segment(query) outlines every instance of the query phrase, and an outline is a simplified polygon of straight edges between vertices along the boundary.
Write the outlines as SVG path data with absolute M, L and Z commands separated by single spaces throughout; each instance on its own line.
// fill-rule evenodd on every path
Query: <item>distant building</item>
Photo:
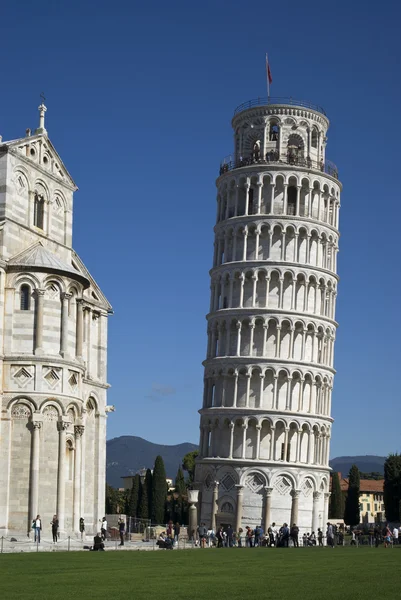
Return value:
M 384 483 L 384 479 L 378 480 L 374 480 L 360 479 L 360 492 L 359 496 L 360 504 L 360 517 L 362 523 L 373 523 L 380 522 L 385 520 L 384 495 L 383 491 Z M 340 478 L 340 485 L 343 493 L 348 493 L 348 478 Z

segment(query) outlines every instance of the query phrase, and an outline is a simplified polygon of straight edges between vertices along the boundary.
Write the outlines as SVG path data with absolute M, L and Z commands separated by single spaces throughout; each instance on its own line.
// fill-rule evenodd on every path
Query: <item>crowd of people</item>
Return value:
M 265 532 L 260 524 L 253 528 L 249 526 L 235 531 L 230 524 L 226 527 L 221 526 L 215 531 L 207 527 L 202 522 L 197 531 L 192 532 L 192 537 L 197 545 L 203 548 L 210 547 L 290 547 L 305 547 L 324 546 L 324 540 L 327 546 L 333 548 L 337 545 L 345 545 L 345 529 L 328 522 L 325 531 L 320 528 L 316 531 L 306 532 L 300 537 L 299 528 L 295 523 L 290 527 L 286 522 L 280 528 L 273 522 Z M 367 543 L 378 546 L 383 543 L 385 548 L 395 544 L 401 543 L 401 527 L 390 528 L 389 524 L 382 528 L 377 525 L 366 537 L 361 530 L 356 529 L 350 532 L 351 536 L 350 545 L 356 545 Z

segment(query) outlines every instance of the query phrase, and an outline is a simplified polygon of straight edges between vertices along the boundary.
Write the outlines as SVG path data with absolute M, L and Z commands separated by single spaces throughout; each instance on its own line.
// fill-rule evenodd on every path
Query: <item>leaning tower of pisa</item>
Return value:
M 336 273 L 339 207 L 341 186 L 336 167 L 326 159 L 328 119 L 322 107 L 290 99 L 258 99 L 239 106 L 233 116 L 234 148 L 232 155 L 222 161 L 217 182 L 217 209 L 214 258 L 211 273 L 211 299 L 208 320 L 208 340 L 205 370 L 203 407 L 200 411 L 200 451 L 195 474 L 201 522 L 214 527 L 230 523 L 238 529 L 259 524 L 266 528 L 272 523 L 297 523 L 302 533 L 324 527 L 328 517 L 329 491 L 329 451 L 331 431 L 331 396 L 334 376 L 333 353 L 336 328 L 335 305 L 338 278 Z

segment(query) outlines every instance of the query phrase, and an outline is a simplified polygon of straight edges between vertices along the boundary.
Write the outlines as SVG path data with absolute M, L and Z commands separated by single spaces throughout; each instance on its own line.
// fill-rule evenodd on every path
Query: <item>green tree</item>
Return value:
M 176 493 L 181 495 L 186 493 L 186 485 L 184 475 L 182 470 L 179 466 L 175 480 L 175 491 Z
M 136 474 L 133 479 L 132 486 L 130 493 L 128 506 L 128 510 L 127 512 L 128 516 L 134 517 L 134 518 L 138 516 L 139 496 L 140 487 L 141 483 L 139 474 Z
M 398 522 L 400 519 L 401 484 L 401 455 L 397 454 L 390 454 L 384 464 L 384 500 L 386 519 L 389 521 L 394 521 Z
M 188 481 L 190 485 L 194 480 L 195 462 L 196 457 L 199 455 L 199 451 L 195 450 L 186 454 L 183 459 L 182 467 L 188 474 Z
M 356 465 L 352 465 L 349 474 L 348 492 L 345 503 L 344 520 L 347 525 L 354 527 L 360 523 L 360 504 L 359 500 L 360 484 L 360 476 L 358 467 Z
M 337 519 L 342 519 L 344 514 L 344 503 L 343 494 L 341 490 L 339 475 L 336 471 L 332 473 L 331 488 L 331 492 L 329 512 L 330 518 Z
M 156 457 L 153 473 L 152 492 L 152 505 L 151 518 L 153 523 L 160 524 L 164 522 L 165 508 L 167 493 L 166 475 L 164 463 L 162 458 L 160 455 Z
M 139 517 L 142 519 L 150 519 L 151 514 L 152 494 L 152 474 L 150 469 L 147 469 L 144 481 L 142 485 L 140 502 L 139 509 Z

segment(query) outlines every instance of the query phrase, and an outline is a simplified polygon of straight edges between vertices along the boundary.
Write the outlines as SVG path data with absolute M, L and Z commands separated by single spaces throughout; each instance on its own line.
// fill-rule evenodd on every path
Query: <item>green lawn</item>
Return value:
M 2 599 L 49 600 L 93 599 L 122 600 L 142 598 L 164 600 L 195 600 L 200 599 L 215 600 L 276 599 L 299 598 L 303 600 L 386 599 L 401 598 L 401 547 L 392 549 L 362 547 L 338 547 L 333 550 L 329 548 L 271 549 L 217 549 L 147 552 L 136 551 L 93 553 L 88 552 L 12 554 L 0 554 L 0 595 Z

